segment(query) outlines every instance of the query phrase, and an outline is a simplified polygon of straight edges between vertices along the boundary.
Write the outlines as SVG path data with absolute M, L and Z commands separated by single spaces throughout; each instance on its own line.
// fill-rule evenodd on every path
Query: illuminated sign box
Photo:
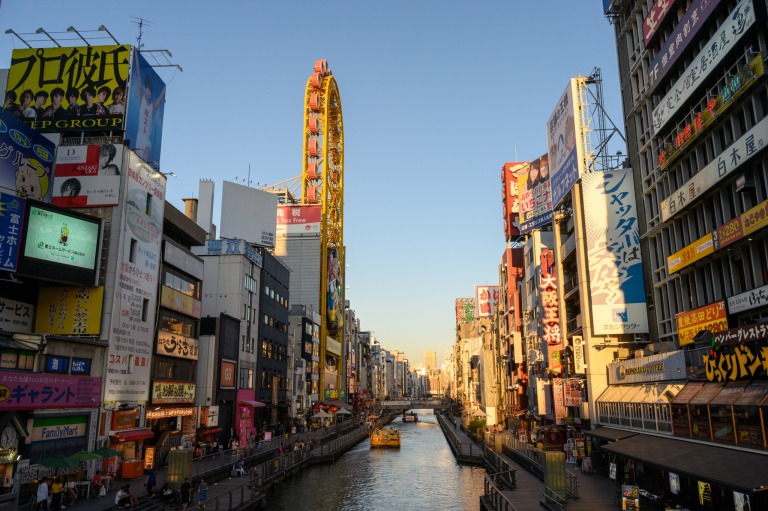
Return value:
M 97 278 L 102 226 L 101 219 L 29 200 L 25 214 L 25 222 L 26 227 L 22 244 L 22 252 L 17 273 L 58 281 L 83 284 L 94 284 Z

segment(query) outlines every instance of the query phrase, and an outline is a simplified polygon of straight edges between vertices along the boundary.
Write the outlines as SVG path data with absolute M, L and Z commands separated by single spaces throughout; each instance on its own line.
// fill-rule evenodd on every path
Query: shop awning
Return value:
M 688 382 L 683 388 L 675 397 L 672 401 L 672 404 L 679 405 L 686 405 L 698 392 L 705 384 L 702 382 Z
M 744 384 L 734 384 L 736 385 L 727 384 L 721 388 L 720 392 L 710 401 L 709 405 L 732 405 L 740 396 L 746 387 Z
M 696 405 L 704 405 L 709 403 L 720 391 L 722 387 L 722 384 L 714 383 L 706 383 L 699 391 L 697 394 L 690 399 L 689 404 Z
M 242 405 L 250 406 L 255 408 L 258 407 L 265 407 L 266 405 L 265 403 L 258 401 L 252 400 L 244 400 L 240 401 L 241 406 Z
M 154 437 L 154 433 L 151 429 L 144 428 L 140 429 L 120 431 L 115 432 L 111 435 L 115 439 L 122 442 L 129 441 L 135 441 L 142 440 Z
M 585 434 L 591 436 L 596 437 L 613 442 L 627 438 L 638 434 L 635 432 L 626 431 L 607 427 L 601 427 L 596 429 L 585 431 Z
M 760 381 L 762 382 L 754 382 L 747 387 L 734 404 L 737 406 L 758 406 L 768 395 L 768 382 Z
M 210 427 L 204 427 L 198 428 L 197 433 L 200 435 L 204 435 L 218 433 L 222 431 L 222 427 L 218 426 L 214 426 Z
M 754 453 L 711 445 L 707 445 L 669 438 L 658 437 L 642 434 L 636 435 L 602 446 L 602 450 L 669 471 L 693 480 L 706 482 L 744 493 L 751 493 L 768 489 L 768 455 Z

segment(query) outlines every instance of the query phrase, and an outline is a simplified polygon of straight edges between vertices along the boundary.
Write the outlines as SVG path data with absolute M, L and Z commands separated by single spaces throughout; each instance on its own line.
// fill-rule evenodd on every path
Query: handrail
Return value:
M 492 508 L 496 511 L 517 511 L 517 509 L 508 495 L 503 494 L 504 489 L 500 488 L 494 481 L 492 476 L 486 475 L 484 479 L 484 498 L 488 500 Z

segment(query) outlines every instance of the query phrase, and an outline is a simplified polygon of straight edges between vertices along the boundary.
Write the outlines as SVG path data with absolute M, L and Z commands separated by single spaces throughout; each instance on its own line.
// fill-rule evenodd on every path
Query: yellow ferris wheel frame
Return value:
M 320 343 L 319 400 L 324 399 L 325 384 L 324 377 L 327 340 L 330 334 L 341 337 L 336 339 L 343 348 L 345 283 L 345 255 L 343 235 L 344 203 L 344 138 L 342 108 L 338 86 L 325 60 L 317 60 L 314 66 L 314 71 L 306 82 L 304 107 L 302 177 L 302 204 L 321 204 L 321 237 L 320 258 L 321 264 L 320 299 L 321 324 Z M 329 285 L 329 255 L 334 248 L 337 252 L 339 269 L 338 297 L 336 303 L 337 325 L 332 325 L 329 319 L 328 289 Z M 337 391 L 343 389 L 342 380 L 343 368 L 337 364 L 337 380 L 334 387 Z

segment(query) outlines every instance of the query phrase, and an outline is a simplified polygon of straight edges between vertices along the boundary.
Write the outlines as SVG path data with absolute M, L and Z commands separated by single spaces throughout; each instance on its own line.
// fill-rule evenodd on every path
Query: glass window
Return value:
M 166 309 L 162 308 L 160 310 L 160 321 L 159 328 L 165 331 L 194 338 L 198 338 L 198 331 L 199 321 Z
M 6 369 L 27 370 L 33 370 L 36 351 L 8 349 L 2 349 L 0 352 L 0 368 Z

